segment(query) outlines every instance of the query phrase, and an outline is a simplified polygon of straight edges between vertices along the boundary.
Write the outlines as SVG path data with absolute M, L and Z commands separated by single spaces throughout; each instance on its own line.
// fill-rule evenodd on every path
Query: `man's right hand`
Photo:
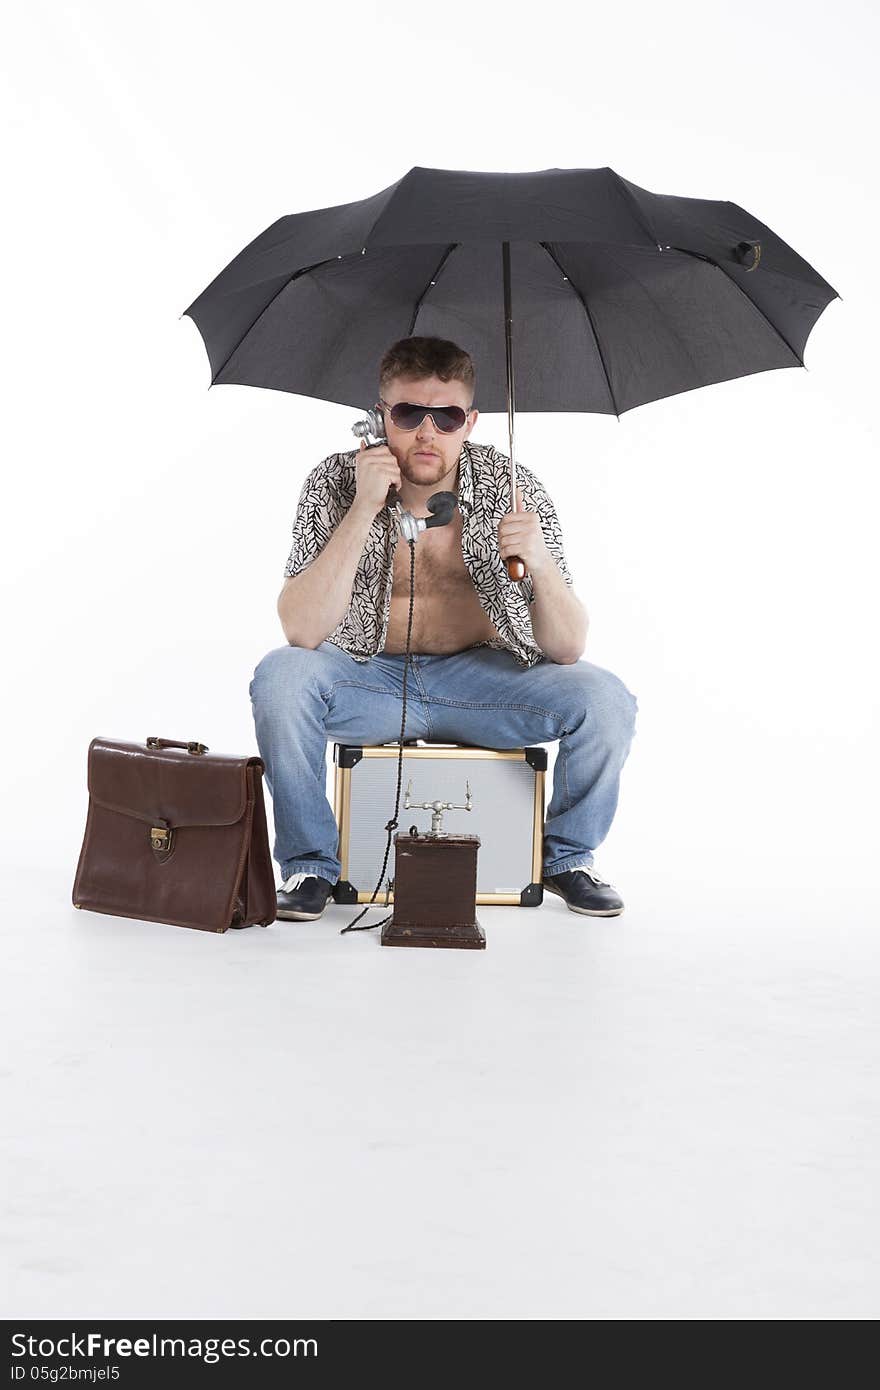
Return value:
M 401 487 L 401 477 L 397 460 L 386 443 L 367 448 L 366 441 L 362 439 L 360 443 L 360 451 L 356 460 L 356 492 L 355 503 L 360 504 L 374 516 L 384 507 L 390 486 Z

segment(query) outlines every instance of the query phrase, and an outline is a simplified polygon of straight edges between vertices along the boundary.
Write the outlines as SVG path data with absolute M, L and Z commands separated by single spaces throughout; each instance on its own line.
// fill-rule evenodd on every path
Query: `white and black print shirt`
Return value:
M 544 658 L 535 642 L 528 608 L 535 597 L 530 574 L 521 582 L 511 582 L 498 549 L 498 524 L 512 509 L 509 458 L 491 446 L 464 441 L 459 461 L 458 496 L 462 519 L 462 556 L 481 605 L 501 637 L 473 644 L 509 650 L 521 666 L 531 667 Z M 383 650 L 390 611 L 394 554 L 399 537 L 389 509 L 384 508 L 375 516 L 355 575 L 350 606 L 342 621 L 326 639 L 363 663 Z M 292 546 L 284 573 L 291 577 L 306 569 L 320 553 L 355 499 L 357 450 L 329 455 L 308 474 L 302 489 L 293 528 Z M 561 529 L 552 500 L 531 470 L 517 463 L 517 483 L 521 491 L 524 509 L 538 513 L 546 545 L 569 588 L 574 585 L 564 555 Z

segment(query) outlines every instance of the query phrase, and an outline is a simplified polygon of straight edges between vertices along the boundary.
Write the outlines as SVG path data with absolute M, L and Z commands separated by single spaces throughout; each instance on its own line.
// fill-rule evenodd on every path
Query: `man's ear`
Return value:
M 469 413 L 469 422 L 465 433 L 464 438 L 468 438 L 478 419 L 479 415 L 479 411 L 473 408 Z

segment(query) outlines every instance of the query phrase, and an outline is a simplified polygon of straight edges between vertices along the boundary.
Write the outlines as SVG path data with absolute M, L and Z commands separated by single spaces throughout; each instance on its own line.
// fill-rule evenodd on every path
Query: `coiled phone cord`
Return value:
M 340 935 L 352 931 L 361 931 L 379 927 L 392 920 L 393 913 L 377 922 L 367 923 L 359 927 L 355 925 L 373 905 L 384 877 L 390 850 L 393 831 L 398 827 L 397 813 L 399 808 L 402 779 L 402 768 L 403 746 L 406 718 L 407 690 L 407 677 L 410 661 L 410 651 L 414 601 L 415 542 L 409 539 L 410 557 L 410 593 L 406 645 L 406 654 L 403 678 L 402 717 L 399 748 L 396 796 L 393 818 L 386 823 L 387 839 L 382 867 L 377 883 L 370 900 L 356 917 L 345 927 L 340 930 Z

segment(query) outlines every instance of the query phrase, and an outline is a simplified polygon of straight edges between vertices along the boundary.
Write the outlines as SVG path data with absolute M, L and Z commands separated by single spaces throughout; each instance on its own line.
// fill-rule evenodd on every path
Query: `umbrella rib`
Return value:
M 415 303 L 407 336 L 413 336 L 415 324 L 424 299 L 429 289 L 435 284 L 446 261 L 454 249 L 458 247 L 461 243 L 451 243 L 446 248 L 439 262 Z
M 556 265 L 579 299 L 588 321 L 594 340 L 603 370 L 613 410 L 620 423 L 620 415 L 614 395 L 608 370 L 594 321 L 585 297 L 566 272 L 558 258 L 551 250 L 548 243 L 539 243 Z
M 648 222 L 645 214 L 635 197 L 627 186 L 625 181 L 613 170 L 609 170 L 617 181 L 623 195 L 631 206 L 640 225 L 650 238 L 655 247 L 661 246 L 654 231 Z
M 288 277 L 263 307 L 260 312 L 233 346 L 212 378 L 211 386 L 217 383 L 217 379 L 247 336 L 253 329 L 277 298 L 293 281 L 310 272 L 325 265 L 338 261 L 342 257 L 334 256 L 308 266 L 301 268 Z
M 752 298 L 733 277 L 729 275 L 721 264 L 710 257 L 698 252 L 674 246 L 670 248 L 684 254 L 703 260 L 718 269 L 731 284 L 735 286 L 755 311 L 759 313 L 769 327 L 784 344 L 793 355 L 800 366 L 805 367 L 804 361 L 773 322 L 769 318 Z

